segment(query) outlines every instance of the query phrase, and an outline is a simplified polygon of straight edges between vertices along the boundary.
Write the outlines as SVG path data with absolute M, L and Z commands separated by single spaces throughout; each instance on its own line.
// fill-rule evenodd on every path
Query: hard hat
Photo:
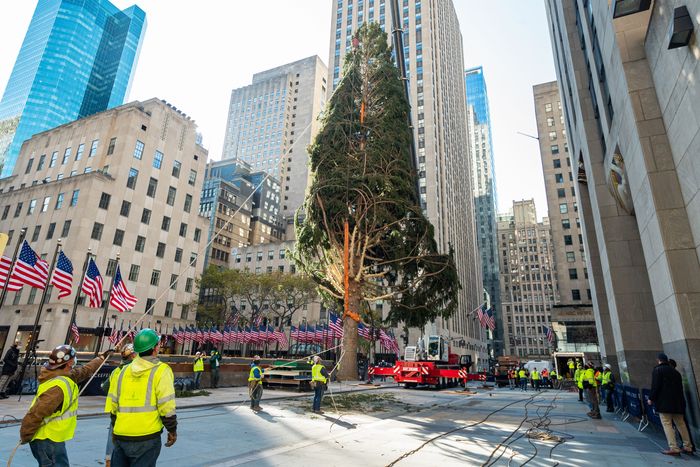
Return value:
M 262 358 L 258 355 L 256 355 L 253 357 L 253 361 L 260 361 L 261 359 Z
M 610 364 L 606 364 L 605 363 L 604 368 L 609 369 L 611 369 L 611 365 Z
M 160 336 L 153 330 L 149 328 L 144 328 L 137 333 L 134 339 L 133 347 L 135 352 L 139 353 L 147 351 L 153 348 L 158 344 L 160 340 Z
M 52 370 L 60 368 L 66 364 L 72 359 L 76 357 L 76 351 L 72 346 L 68 345 L 59 345 L 51 351 L 48 361 L 44 365 L 45 368 Z
M 313 362 L 316 363 L 320 362 L 321 360 L 320 356 L 316 355 L 314 356 L 313 357 Z
M 121 354 L 122 358 L 126 358 L 130 356 L 134 351 L 134 347 L 133 344 L 128 344 L 121 350 Z

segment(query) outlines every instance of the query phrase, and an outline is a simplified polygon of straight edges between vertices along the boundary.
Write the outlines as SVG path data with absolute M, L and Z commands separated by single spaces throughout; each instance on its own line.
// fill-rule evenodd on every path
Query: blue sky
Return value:
M 197 121 L 212 159 L 220 159 L 231 89 L 249 84 L 253 73 L 317 53 L 326 63 L 329 55 L 331 0 L 257 0 L 253 1 L 187 0 L 141 0 L 137 2 L 147 13 L 148 28 L 130 95 L 132 101 L 158 97 L 170 101 Z M 465 67 L 483 65 L 489 93 L 500 210 L 507 211 L 514 199 L 535 198 L 540 216 L 546 215 L 546 200 L 537 142 L 515 132 L 536 133 L 532 88 L 534 84 L 555 80 L 555 75 L 543 2 L 539 0 L 454 0 L 464 40 Z M 4 89 L 36 4 L 33 0 L 14 1 L 0 16 L 0 93 Z M 129 7 L 134 1 L 112 0 L 119 8 Z

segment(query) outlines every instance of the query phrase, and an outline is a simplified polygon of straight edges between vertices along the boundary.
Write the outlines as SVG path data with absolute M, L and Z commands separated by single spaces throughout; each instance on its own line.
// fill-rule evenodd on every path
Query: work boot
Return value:
M 317 414 L 321 415 L 325 413 L 321 410 L 314 410 L 314 413 Z
M 688 447 L 684 447 L 682 452 L 688 455 L 694 455 L 694 451 L 693 448 Z
M 105 462 L 105 467 L 110 467 L 111 463 L 111 460 L 110 459 L 106 459 Z
M 263 410 L 262 407 L 258 406 L 257 406 L 252 409 L 256 412 L 259 412 Z
M 681 452 L 676 450 L 668 449 L 669 450 L 665 450 L 661 451 L 662 454 L 672 456 L 680 456 Z

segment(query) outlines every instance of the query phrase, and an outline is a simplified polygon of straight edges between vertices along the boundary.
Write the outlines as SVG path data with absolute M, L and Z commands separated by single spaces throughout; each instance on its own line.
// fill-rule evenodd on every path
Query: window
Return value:
M 279 259 L 285 259 L 285 249 L 280 249 L 279 252 Z
M 137 139 L 136 144 L 134 150 L 133 157 L 139 160 L 141 160 L 143 155 L 144 147 L 144 143 Z
M 43 212 L 47 212 L 49 204 L 50 204 L 51 197 L 49 196 L 44 198 L 41 210 L 42 214 Z
M 178 178 L 179 178 L 180 173 L 181 169 L 181 162 L 176 160 L 173 163 L 172 176 Z
M 32 242 L 36 242 L 38 240 L 40 233 L 41 229 L 41 225 L 36 225 L 34 228 L 34 230 L 32 236 Z
M 573 268 L 575 269 L 569 269 L 569 279 L 574 280 L 578 279 L 577 269 Z
M 50 168 L 55 167 L 57 160 L 58 151 L 54 151 L 51 156 L 50 160 L 49 165 Z
M 130 268 L 128 279 L 128 280 L 133 281 L 138 281 L 139 274 L 140 270 L 140 266 L 135 264 L 132 264 Z
M 153 269 L 150 281 L 150 285 L 154 286 L 158 286 L 159 284 L 160 276 L 161 272 L 158 270 Z
M 161 229 L 165 231 L 169 231 L 171 220 L 171 218 L 167 216 L 164 216 L 162 220 Z
M 176 188 L 172 187 L 169 187 L 166 202 L 168 205 L 173 206 L 175 201 L 176 193 Z
M 72 193 L 70 204 L 70 207 L 74 207 L 77 206 L 79 195 L 80 190 L 78 189 L 79 190 L 74 190 Z
M 32 167 L 34 160 L 34 158 L 30 158 L 28 161 L 25 172 L 25 174 L 28 174 L 30 171 Z
M 160 258 L 163 258 L 165 253 L 165 249 L 166 247 L 165 243 L 159 242 L 157 245 L 156 256 Z
M 188 194 L 186 194 L 184 205 L 184 211 L 190 214 L 192 202 L 192 195 Z
M 186 223 L 181 223 L 180 226 L 179 235 L 182 237 L 186 237 L 188 227 Z
M 154 197 L 157 189 L 158 180 L 152 177 L 149 180 L 149 182 L 146 195 L 153 198 Z
M 91 235 L 91 239 L 97 240 L 101 240 L 101 238 L 104 226 L 103 224 L 95 222 L 93 226 L 92 232 Z
M 562 228 L 566 230 L 570 229 L 570 220 L 568 219 L 562 219 Z
M 56 224 L 57 223 L 53 222 L 49 224 L 49 229 L 48 227 L 46 238 L 47 240 L 52 239 L 55 231 Z
M 563 174 L 559 173 L 555 174 L 555 182 L 559 184 L 563 183 L 564 181 Z
M 556 131 L 550 131 L 549 134 L 549 139 L 552 141 L 557 140 L 557 135 Z
M 66 238 L 68 235 L 70 230 L 71 224 L 71 220 L 66 220 L 63 225 L 61 236 L 62 238 Z
M 120 213 L 121 216 L 128 217 L 130 211 L 131 203 L 127 201 L 123 201 L 121 206 Z
M 19 202 L 16 207 L 14 215 L 15 218 L 19 217 L 19 214 L 20 216 L 22 210 L 23 204 L 22 202 Z
M 193 278 L 188 278 L 186 279 L 185 292 L 191 293 L 193 288 Z
M 153 162 L 152 164 L 154 168 L 159 169 L 161 168 L 162 164 L 163 157 L 163 153 L 157 150 L 156 149 L 154 156 Z
M 183 250 L 180 248 L 176 248 L 175 254 L 174 261 L 178 263 L 181 263 Z
M 178 275 L 176 274 L 171 274 L 170 283 L 170 287 L 172 290 L 176 290 L 177 286 L 178 279 Z
M 78 147 L 75 158 L 75 161 L 77 161 L 81 160 L 84 150 L 84 144 L 80 144 Z
M 560 212 L 561 214 L 565 214 L 568 213 L 568 207 L 567 203 L 563 203 L 559 205 Z
M 111 195 L 108 194 L 103 192 L 100 199 L 99 204 L 99 208 L 104 209 L 108 209 L 111 198 Z
M 139 252 L 143 252 L 145 247 L 145 237 L 138 235 L 140 236 L 137 236 L 135 247 L 135 251 Z
M 127 182 L 127 188 L 133 189 L 135 188 L 139 172 L 137 169 L 131 168 L 130 168 L 128 177 Z
M 196 242 L 200 242 L 201 236 L 201 229 L 199 228 L 195 228 L 194 235 L 194 241 Z
M 552 112 L 552 104 L 550 103 L 546 103 L 544 107 L 546 112 Z
M 155 299 L 151 298 L 147 298 L 146 303 L 146 309 L 145 307 L 146 313 L 154 314 L 153 313 L 153 308 L 155 305 Z
M 554 125 L 554 117 L 547 117 L 547 126 L 549 127 L 553 127 Z
M 27 215 L 33 214 L 35 210 L 37 202 L 36 199 L 32 199 L 29 204 L 27 212 Z
M 65 165 L 70 157 L 71 157 L 71 148 L 69 147 L 65 149 L 64 154 L 62 160 L 62 165 Z
M 106 270 L 105 275 L 110 277 L 114 276 L 116 270 L 117 264 L 116 260 L 110 259 L 109 258 Z
M 568 262 L 575 262 L 575 253 L 573 252 L 566 252 L 567 263 Z
M 554 159 L 553 162 L 553 168 L 557 169 L 560 168 L 561 168 L 561 160 L 559 159 Z
M 196 181 L 197 176 L 197 172 L 196 171 L 192 169 L 190 172 L 188 180 L 188 184 L 194 186 Z
M 116 137 L 112 138 L 111 138 L 108 146 L 107 155 L 111 155 L 114 153 L 116 142 Z
M 566 192 L 564 188 L 559 188 L 561 189 L 557 189 L 558 198 L 565 198 L 566 196 Z
M 41 155 L 38 163 L 37 170 L 38 171 L 42 170 L 44 168 L 46 155 Z
M 124 234 L 124 230 L 118 229 L 116 229 L 114 237 L 113 242 L 114 245 L 121 246 L 123 242 Z
M 578 289 L 572 289 L 572 300 L 576 301 L 580 301 L 581 299 L 580 290 Z
M 143 223 L 147 225 L 150 223 L 151 215 L 151 210 L 144 208 L 142 212 L 141 221 Z
M 7 218 L 9 214 L 9 211 L 11 206 L 9 205 L 5 205 L 3 209 L 2 220 L 8 219 Z
M 99 140 L 92 140 L 90 151 L 88 157 L 93 157 L 96 155 L 97 147 L 98 149 Z
M 192 252 L 190 256 L 190 262 L 189 264 L 194 266 L 195 264 L 196 266 L 197 257 L 198 257 L 197 253 L 193 252 Z
M 572 238 L 572 236 L 570 235 L 565 235 L 564 237 L 564 241 L 565 245 L 569 246 L 573 245 Z
M 591 290 L 589 289 L 587 289 L 587 299 L 590 300 L 592 299 L 591 292 Z
M 173 307 L 173 302 L 166 302 L 165 311 L 165 317 L 172 317 Z

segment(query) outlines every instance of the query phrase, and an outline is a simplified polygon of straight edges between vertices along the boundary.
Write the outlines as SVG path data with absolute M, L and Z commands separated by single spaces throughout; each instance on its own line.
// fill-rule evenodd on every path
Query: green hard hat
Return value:
M 133 346 L 135 352 L 139 353 L 147 351 L 153 348 L 158 344 L 160 340 L 160 336 L 153 330 L 148 328 L 144 328 L 138 332 L 134 338 Z

